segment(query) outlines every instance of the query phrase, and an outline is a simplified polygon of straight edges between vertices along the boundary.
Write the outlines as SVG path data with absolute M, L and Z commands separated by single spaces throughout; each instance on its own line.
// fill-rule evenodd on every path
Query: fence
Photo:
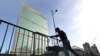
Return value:
M 37 55 L 41 55 L 44 54 L 45 50 L 46 52 L 46 45 L 47 47 L 49 42 L 48 41 L 48 37 L 47 36 L 43 34 L 38 32 L 34 32 L 30 30 L 24 28 L 13 24 L 2 20 L 0 20 L 0 24 L 1 28 L 0 33 L 1 33 L 0 40 L 0 45 L 1 43 L 0 48 L 0 53 L 13 54 L 11 53 L 16 54 L 19 56 L 23 56 L 21 55 L 27 56 L 31 54 Z
M 16 54 L 18 56 L 30 56 L 32 54 L 34 56 L 40 56 L 38 55 L 42 56 L 41 55 L 43 56 L 46 52 L 46 47 L 49 46 L 49 41 L 50 43 L 48 36 L 44 34 L 38 32 L 34 32 L 30 30 L 16 25 L 3 20 L 0 20 L 0 35 L 1 33 L 0 38 L 0 54 Z

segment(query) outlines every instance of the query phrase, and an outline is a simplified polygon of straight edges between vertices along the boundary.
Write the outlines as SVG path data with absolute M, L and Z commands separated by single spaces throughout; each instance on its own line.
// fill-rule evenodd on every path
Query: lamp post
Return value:
M 1 25 L 1 20 L 0 23 Z
M 96 40 L 96 38 L 95 38 L 93 38 L 92 43 L 93 46 L 94 42 L 93 44 L 94 40 Z
M 54 30 L 56 28 L 55 23 L 54 14 L 59 10 L 52 11 L 54 10 L 51 10 L 52 18 L 53 18 Z
M 52 9 L 51 12 L 53 20 L 54 29 L 55 31 L 56 26 L 55 22 L 54 15 L 58 10 L 53 11 Z M 57 39 L 57 43 L 58 45 L 58 41 Z M 56 30 L 55 33 L 56 35 Z

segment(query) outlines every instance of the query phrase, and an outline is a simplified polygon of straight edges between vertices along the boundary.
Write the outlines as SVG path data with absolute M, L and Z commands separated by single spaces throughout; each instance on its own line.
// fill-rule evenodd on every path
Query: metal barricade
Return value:
M 49 46 L 50 42 L 48 36 L 44 34 L 38 32 L 34 32 L 28 29 L 24 28 L 20 26 L 18 26 L 16 25 L 3 20 L 0 20 L 0 35 L 1 33 L 0 38 L 0 55 L 6 54 L 7 55 L 11 55 L 12 54 L 14 56 L 45 56 L 46 52 L 47 52 L 46 47 Z

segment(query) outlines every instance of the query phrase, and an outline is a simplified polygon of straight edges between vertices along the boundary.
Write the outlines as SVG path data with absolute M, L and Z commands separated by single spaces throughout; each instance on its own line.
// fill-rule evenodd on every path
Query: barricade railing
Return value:
M 49 46 L 50 42 L 48 36 L 44 34 L 37 32 L 32 31 L 28 29 L 22 27 L 8 22 L 3 20 L 0 20 L 0 35 L 1 33 L 0 38 L 0 54 L 14 54 L 18 56 L 30 56 L 31 54 L 35 56 L 38 55 L 44 55 L 46 52 L 46 47 Z M 55 40 L 57 40 L 56 38 Z

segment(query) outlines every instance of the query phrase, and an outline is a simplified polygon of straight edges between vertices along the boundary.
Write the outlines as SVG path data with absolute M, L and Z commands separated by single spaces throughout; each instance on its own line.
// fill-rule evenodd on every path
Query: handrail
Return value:
M 8 22 L 0 19 L 1 24 L 3 22 L 11 25 L 22 29 L 26 30 L 31 32 L 40 34 L 44 36 L 49 36 L 42 33 L 36 32 L 35 32 L 31 30 L 25 28 L 14 24 Z
M 48 35 L 42 34 L 44 33 L 36 32 L 35 32 L 31 30 L 25 28 L 14 24 L 8 22 L 0 19 L 1 23 L 3 22 L 14 26 L 25 30 L 35 33 L 48 37 Z M 52 38 L 53 39 L 59 40 L 60 39 Z
M 20 52 L 20 56 L 22 56 L 23 52 L 24 53 L 23 51 L 24 49 L 26 53 L 25 54 L 28 55 L 28 48 L 31 48 L 29 50 L 32 52 L 29 54 L 36 54 L 36 49 L 38 52 L 37 51 L 38 55 L 43 54 L 44 54 L 44 53 L 46 50 L 46 46 L 49 46 L 50 41 L 49 40 L 49 36 L 45 34 L 39 32 L 35 32 L 31 30 L 25 28 L 14 24 L 6 21 L 5 20 L 1 20 L 0 18 L 0 25 L 4 25 L 2 24 L 3 22 L 6 27 L 7 28 L 3 28 L 6 30 L 4 36 L 1 36 L 1 39 L 4 41 L 0 41 L 2 44 L 0 46 L 0 53 L 2 53 L 3 47 L 6 45 L 4 45 L 7 40 L 9 39 L 6 38 L 10 36 L 9 41 L 8 40 L 8 45 L 5 46 L 9 47 L 7 49 L 7 54 L 14 53 L 12 54 L 17 54 L 18 52 L 19 47 L 21 47 L 19 51 L 20 51 L 19 54 Z M 12 32 L 11 35 L 9 33 L 9 36 L 7 35 L 9 31 L 10 28 L 8 27 L 12 27 L 12 31 L 9 32 Z M 52 38 L 50 39 L 58 40 L 60 39 Z M 25 35 L 26 31 L 28 32 L 28 35 Z M 25 31 L 21 33 L 21 30 L 23 30 Z M 25 42 L 26 44 L 24 48 L 24 46 Z M 31 34 L 32 35 L 29 34 L 30 32 Z M 30 41 L 28 40 L 31 39 Z M 14 49 L 13 48 L 11 47 L 14 47 Z M 12 49 L 13 49 L 14 50 L 10 50 Z M 15 36 L 14 34 L 15 32 Z M 20 41 L 21 39 L 21 43 Z M 11 41 L 15 41 L 13 42 Z M 14 45 L 12 44 L 15 43 L 14 44 Z M 10 46 L 12 45 L 14 46 Z M 13 38 L 14 37 L 16 38 Z M 36 47 L 37 46 L 39 47 Z M 40 48 L 42 49 L 39 49 Z

